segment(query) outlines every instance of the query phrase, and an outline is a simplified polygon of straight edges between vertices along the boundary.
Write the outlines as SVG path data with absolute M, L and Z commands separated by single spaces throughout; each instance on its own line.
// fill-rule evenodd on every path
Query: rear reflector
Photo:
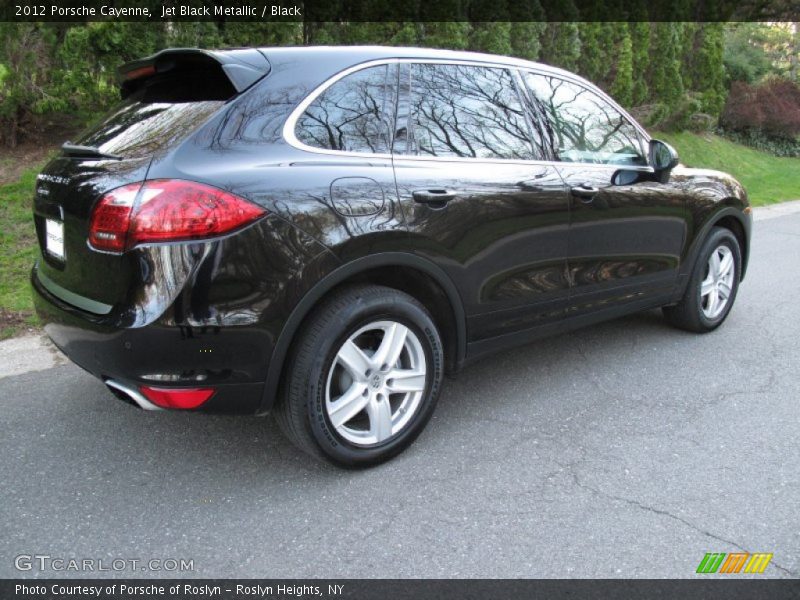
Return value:
M 104 195 L 94 209 L 90 222 L 89 239 L 90 245 L 95 249 L 108 252 L 123 252 L 140 244 L 166 242 L 199 240 L 226 234 L 247 225 L 267 213 L 264 209 L 244 199 L 214 187 L 183 180 L 154 180 L 121 186 Z
M 127 233 L 130 227 L 130 218 L 136 197 L 142 186 L 140 182 L 115 189 L 105 195 L 96 206 L 91 216 L 89 235 L 89 242 L 94 248 L 110 252 L 123 252 L 126 248 Z
M 197 408 L 211 398 L 215 391 L 213 388 L 159 388 L 147 386 L 140 386 L 140 390 L 145 397 L 152 402 L 160 407 L 174 409 L 190 409 Z

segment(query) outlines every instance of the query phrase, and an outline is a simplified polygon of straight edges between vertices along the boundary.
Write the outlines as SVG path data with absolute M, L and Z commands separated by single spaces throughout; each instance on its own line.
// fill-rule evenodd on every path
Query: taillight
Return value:
M 215 390 L 212 388 L 159 388 L 147 386 L 140 386 L 140 390 L 145 397 L 158 406 L 165 408 L 178 409 L 190 409 L 198 407 L 210 399 Z
M 153 180 L 123 186 L 107 193 L 96 205 L 90 221 L 89 240 L 91 246 L 99 250 L 113 252 L 122 252 L 140 244 L 149 243 L 196 240 L 219 236 L 245 226 L 265 214 L 265 210 L 237 196 L 207 185 L 181 180 Z
M 141 182 L 124 186 L 108 192 L 99 202 L 92 213 L 89 231 L 89 242 L 94 248 L 112 252 L 123 252 L 126 248 L 127 234 L 130 228 L 130 220 L 131 214 L 137 194 L 142 186 Z

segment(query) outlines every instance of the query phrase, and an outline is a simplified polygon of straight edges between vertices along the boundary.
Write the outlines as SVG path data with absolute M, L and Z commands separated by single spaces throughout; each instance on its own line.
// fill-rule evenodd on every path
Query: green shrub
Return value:
M 800 140 L 796 139 L 788 139 L 784 137 L 778 137 L 770 136 L 759 130 L 752 130 L 738 131 L 720 128 L 718 132 L 721 135 L 735 142 L 746 146 L 773 154 L 780 157 L 800 157 Z
M 703 132 L 712 131 L 716 125 L 716 118 L 703 110 L 705 105 L 700 94 L 694 93 L 688 93 L 683 95 L 677 103 L 672 106 L 665 103 L 655 103 L 637 107 L 631 109 L 631 114 L 646 127 L 667 131 L 684 131 Z

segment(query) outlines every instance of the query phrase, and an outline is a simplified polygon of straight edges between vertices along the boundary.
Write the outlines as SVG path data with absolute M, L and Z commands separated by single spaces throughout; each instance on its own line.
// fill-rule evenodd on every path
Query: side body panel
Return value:
M 681 187 L 669 182 L 644 181 L 628 185 L 611 185 L 611 176 L 620 167 L 607 165 L 565 165 L 558 167 L 569 187 L 589 186 L 599 190 L 592 198 L 571 197 L 570 249 L 568 259 L 571 284 L 570 302 L 572 313 L 577 314 L 615 305 L 651 300 L 655 303 L 670 299 L 675 287 L 689 228 L 689 216 L 686 206 L 687 198 Z
M 411 236 L 409 244 L 412 251 L 439 265 L 453 281 L 461 294 L 468 319 L 468 338 L 471 342 L 534 326 L 563 317 L 568 291 L 566 273 L 567 235 L 569 218 L 567 194 L 556 170 L 546 165 L 415 159 L 397 156 L 395 162 L 398 192 Z M 414 201 L 413 191 L 442 188 L 455 192 L 457 196 L 440 209 Z

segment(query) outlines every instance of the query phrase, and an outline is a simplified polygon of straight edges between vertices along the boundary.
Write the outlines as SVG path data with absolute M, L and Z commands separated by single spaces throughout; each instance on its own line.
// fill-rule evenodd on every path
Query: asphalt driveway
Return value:
M 718 331 L 702 337 L 670 329 L 655 311 L 597 326 L 487 359 L 447 384 L 434 419 L 416 444 L 393 462 L 365 472 L 342 471 L 310 460 L 286 442 L 270 419 L 141 412 L 118 401 L 100 383 L 71 364 L 0 378 L 0 577 L 92 575 L 49 570 L 18 571 L 13 564 L 19 554 L 87 559 L 192 559 L 194 571 L 179 573 L 122 570 L 123 576 L 342 577 L 691 577 L 706 552 L 771 552 L 775 556 L 762 577 L 800 577 L 800 213 L 757 222 L 750 269 L 728 322 Z

